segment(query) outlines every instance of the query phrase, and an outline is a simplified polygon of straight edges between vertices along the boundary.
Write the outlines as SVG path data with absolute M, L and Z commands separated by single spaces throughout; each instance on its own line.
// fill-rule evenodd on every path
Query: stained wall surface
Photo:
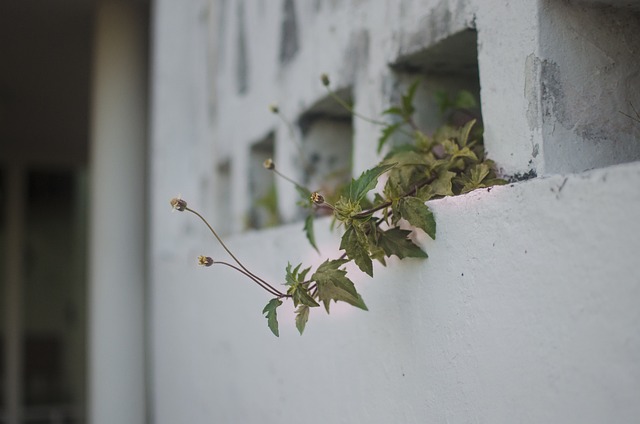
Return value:
M 151 409 L 156 422 L 319 423 L 526 422 L 634 422 L 640 414 L 640 307 L 640 274 L 637 263 L 640 204 L 640 123 L 627 116 L 640 107 L 637 65 L 640 9 L 626 2 L 424 0 L 296 1 L 191 0 L 180 3 L 158 0 L 154 8 L 151 138 L 150 249 L 149 253 Z M 309 151 L 325 146 L 319 160 L 331 163 L 332 154 L 344 157 L 344 143 L 351 143 L 351 175 L 356 175 L 379 160 L 375 150 L 380 128 L 360 119 L 347 119 L 329 104 L 318 75 L 327 71 L 335 88 L 363 115 L 377 118 L 415 78 L 424 78 L 426 87 L 418 97 L 424 125 L 437 124 L 430 97 L 437 88 L 453 91 L 463 88 L 479 94 L 487 151 L 512 184 L 429 202 L 438 223 L 437 240 L 418 238 L 430 257 L 426 260 L 390 261 L 388 268 L 375 267 L 375 279 L 352 272 L 369 312 L 336 303 L 330 316 L 314 309 L 303 337 L 296 332 L 291 306 L 279 308 L 280 338 L 272 336 L 261 313 L 270 296 L 225 268 L 198 268 L 195 259 L 200 253 L 222 259 L 225 254 L 194 216 L 171 212 L 167 201 L 178 193 L 219 227 L 233 250 L 255 272 L 276 283 L 283 282 L 286 263 L 316 265 L 336 255 L 340 230 L 330 233 L 328 218 L 317 223 L 320 256 L 308 246 L 295 207 L 295 189 L 276 179 L 278 227 L 248 230 L 255 176 L 255 153 L 270 149 L 280 171 L 302 178 L 300 152 L 290 133 Z M 272 103 L 293 123 L 291 128 L 268 110 Z M 310 130 L 338 120 L 340 130 Z M 330 134 L 331 142 L 322 143 L 322 134 Z

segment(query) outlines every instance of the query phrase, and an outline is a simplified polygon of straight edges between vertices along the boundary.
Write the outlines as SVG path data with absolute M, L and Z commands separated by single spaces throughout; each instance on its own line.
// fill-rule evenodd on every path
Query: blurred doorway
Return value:
M 92 1 L 63 0 L 54 2 L 26 0 L 2 2 L 0 6 L 0 206 L 0 403 L 0 424 L 86 423 L 87 305 L 86 261 L 87 165 L 89 130 L 89 98 L 94 5 Z

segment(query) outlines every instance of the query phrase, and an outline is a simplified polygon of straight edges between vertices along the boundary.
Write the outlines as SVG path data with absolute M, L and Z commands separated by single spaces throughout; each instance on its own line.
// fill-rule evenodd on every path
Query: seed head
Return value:
M 278 114 L 279 113 L 279 109 L 277 104 L 270 104 L 269 106 L 269 110 L 274 114 Z
M 209 267 L 209 266 L 213 265 L 214 262 L 212 258 L 207 256 L 200 255 L 197 259 L 198 261 L 198 265 L 201 266 Z
M 171 207 L 172 205 L 173 210 L 181 211 L 185 210 L 187 206 L 187 202 L 184 200 L 178 197 L 179 198 L 172 198 L 170 201 Z
M 270 170 L 276 169 L 275 168 L 275 164 L 271 158 L 267 159 L 263 162 L 263 164 L 264 168 Z
M 322 73 L 320 78 L 321 78 L 322 83 L 324 86 L 328 86 L 330 85 L 330 81 L 329 77 L 327 73 Z
M 318 205 L 321 205 L 325 203 L 325 198 L 321 194 L 317 192 L 313 192 L 310 197 L 311 201 L 314 203 Z

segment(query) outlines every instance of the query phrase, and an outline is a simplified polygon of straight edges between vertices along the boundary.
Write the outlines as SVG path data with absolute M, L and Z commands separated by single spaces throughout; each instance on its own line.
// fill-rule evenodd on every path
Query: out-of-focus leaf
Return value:
M 377 153 L 380 153 L 384 145 L 388 140 L 403 124 L 402 122 L 398 122 L 384 127 L 381 132 L 381 135 L 378 141 Z
M 309 242 L 314 249 L 319 253 L 321 253 L 320 252 L 316 244 L 314 229 L 314 216 L 313 214 L 309 214 L 305 220 L 304 229 L 304 231 Z

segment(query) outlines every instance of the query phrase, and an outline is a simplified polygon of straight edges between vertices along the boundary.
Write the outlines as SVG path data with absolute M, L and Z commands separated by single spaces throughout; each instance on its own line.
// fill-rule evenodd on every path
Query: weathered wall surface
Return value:
M 633 422 L 640 414 L 640 334 L 640 276 L 635 259 L 639 250 L 640 166 L 637 145 L 640 125 L 617 113 L 636 100 L 638 87 L 613 81 L 624 74 L 633 80 L 632 59 L 637 42 L 608 47 L 614 67 L 584 57 L 574 50 L 602 32 L 637 38 L 637 9 L 618 3 L 622 9 L 594 9 L 592 2 L 573 5 L 564 2 L 382 1 L 217 1 L 191 0 L 178 6 L 167 0 L 156 1 L 152 126 L 151 263 L 151 356 L 153 412 L 157 423 L 194 422 L 340 422 L 411 423 L 434 422 Z M 280 308 L 281 336 L 274 338 L 260 313 L 269 296 L 227 269 L 195 267 L 195 257 L 203 253 L 220 259 L 224 254 L 193 216 L 169 212 L 168 199 L 179 193 L 228 233 L 231 247 L 256 272 L 275 282 L 283 281 L 286 262 L 314 265 L 333 255 L 339 238 L 327 230 L 328 220 L 317 223 L 321 256 L 309 248 L 292 208 L 293 190 L 278 182 L 280 214 L 288 224 L 269 230 L 242 232 L 252 203 L 250 163 L 255 162 L 255 146 L 273 146 L 273 155 L 280 170 L 300 177 L 298 152 L 286 125 L 269 113 L 267 105 L 274 102 L 295 123 L 312 115 L 321 129 L 337 112 L 323 103 L 326 95 L 318 77 L 323 71 L 361 113 L 375 118 L 416 74 L 447 87 L 479 85 L 487 149 L 505 174 L 537 172 L 537 179 L 430 202 L 438 224 L 438 240 L 421 240 L 430 259 L 397 261 L 357 281 L 370 312 L 336 304 L 330 316 L 314 310 L 303 337 L 296 334 L 292 309 Z M 352 135 L 353 174 L 375 163 L 378 128 L 355 119 L 348 131 L 306 131 L 295 127 L 305 146 L 322 142 L 322 133 Z M 616 98 L 602 107 L 613 115 L 608 121 L 599 110 L 578 106 L 559 115 L 567 96 L 584 102 L 613 86 Z M 590 38 L 564 33 L 561 25 L 588 23 L 601 11 L 615 28 L 589 30 Z M 542 29 L 552 31 L 568 54 L 555 51 Z M 606 120 L 596 137 L 593 126 L 579 118 Z M 549 91 L 549 74 L 555 72 L 561 89 Z M 624 146 L 600 153 L 604 142 Z M 432 120 L 426 99 L 424 122 Z M 574 81 L 582 90 L 566 92 Z

